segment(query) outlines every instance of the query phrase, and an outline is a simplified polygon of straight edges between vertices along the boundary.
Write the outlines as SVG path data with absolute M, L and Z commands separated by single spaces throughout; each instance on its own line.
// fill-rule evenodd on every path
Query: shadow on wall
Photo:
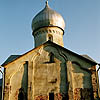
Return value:
M 81 85 L 83 85 L 82 87 L 79 85 L 79 88 L 75 88 L 75 89 L 76 90 L 72 92 L 76 94 L 75 95 L 77 98 L 79 95 L 80 99 L 84 99 L 93 100 L 94 96 L 93 98 L 93 93 L 92 78 L 92 72 L 86 68 L 85 68 L 82 66 L 77 62 L 72 62 L 73 70 L 74 68 L 73 73 L 77 73 L 76 76 L 78 77 L 72 76 L 76 78 L 76 82 L 74 79 L 75 84 L 77 82 L 79 84 L 79 80 L 80 78 L 81 83 L 82 81 Z M 67 56 L 66 56 L 61 49 L 60 51 L 59 48 L 54 47 L 50 45 L 48 45 L 44 47 L 44 49 L 45 51 L 51 53 L 52 51 L 52 53 L 56 59 L 57 59 L 61 62 L 60 65 L 61 68 L 60 73 L 60 77 L 61 81 L 60 86 L 60 93 L 64 95 L 63 96 L 67 97 L 68 100 L 68 98 L 69 86 L 67 72 L 67 67 L 66 63 L 68 60 Z M 76 91 L 80 91 L 76 93 L 75 91 Z M 90 67 L 92 67 L 91 65 Z M 79 77 L 79 79 L 77 78 Z
M 52 64 L 52 62 L 55 63 L 57 62 L 51 60 L 54 60 L 54 58 L 58 59 L 60 62 L 60 69 L 61 67 L 60 72 L 60 80 L 61 78 L 60 87 L 60 92 L 64 100 L 68 100 L 68 92 L 69 86 L 67 74 L 67 67 L 66 63 L 68 60 L 66 56 L 66 54 L 65 56 L 62 52 L 58 51 L 60 50 L 56 48 L 49 45 L 50 46 L 45 47 L 44 50 L 50 54 L 48 54 L 50 61 L 49 59 L 50 62 L 48 62 L 48 65 L 51 61 Z
M 28 62 L 26 60 L 26 63 L 24 65 L 24 71 L 22 80 L 21 87 L 19 90 L 18 100 L 27 100 L 27 96 L 28 84 Z
M 93 95 L 93 91 L 92 82 L 92 75 L 91 71 L 87 69 L 82 67 L 78 62 L 72 62 L 73 70 L 74 68 L 73 73 L 80 73 L 80 76 L 81 78 L 82 77 L 82 80 L 80 79 L 79 80 L 77 75 L 77 78 L 78 83 L 80 82 L 78 80 L 83 81 L 82 84 L 83 84 L 83 88 L 76 88 L 74 92 L 75 92 L 75 95 L 76 94 L 80 94 L 81 95 L 81 99 L 85 99 L 94 100 L 93 97 L 94 99 Z M 76 93 L 77 90 L 78 91 L 80 92 L 78 93 Z M 83 75 L 82 76 L 81 75 L 82 73 Z

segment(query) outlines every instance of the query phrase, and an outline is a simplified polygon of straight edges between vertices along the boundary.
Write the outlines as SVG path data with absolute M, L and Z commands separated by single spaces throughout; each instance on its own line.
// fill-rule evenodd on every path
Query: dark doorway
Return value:
M 54 93 L 49 93 L 49 100 L 54 100 Z
M 20 88 L 19 91 L 18 100 L 25 100 L 25 96 L 24 92 L 22 88 Z

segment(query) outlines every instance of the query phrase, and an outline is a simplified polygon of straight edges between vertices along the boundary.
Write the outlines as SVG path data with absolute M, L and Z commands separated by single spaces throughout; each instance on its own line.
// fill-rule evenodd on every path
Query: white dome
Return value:
M 35 31 L 40 28 L 44 27 L 53 26 L 61 28 L 63 31 L 65 27 L 65 23 L 64 20 L 60 14 L 53 10 L 49 7 L 48 3 L 47 2 L 45 8 L 41 11 L 33 18 L 32 25 L 32 30 Z

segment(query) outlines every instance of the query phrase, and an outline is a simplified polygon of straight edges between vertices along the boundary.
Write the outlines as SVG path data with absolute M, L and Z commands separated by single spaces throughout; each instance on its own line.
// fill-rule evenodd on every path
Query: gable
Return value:
M 92 64 L 95 65 L 97 64 L 94 60 L 87 55 L 80 55 L 69 50 L 65 48 L 54 43 L 50 41 L 48 41 L 38 47 L 33 49 L 29 51 L 24 54 L 20 55 L 12 55 L 9 57 L 8 58 L 2 65 L 3 66 L 4 66 L 22 57 L 25 56 L 31 52 L 33 52 L 39 48 L 41 48 L 41 46 L 44 46 L 42 45 L 46 46 L 50 46 L 50 45 L 58 49 L 59 47 L 59 51 L 61 48 L 61 51 L 66 52 L 74 56 L 75 56 L 84 61 Z
M 93 65 L 97 65 L 97 62 L 92 59 L 92 58 L 87 55 L 80 55 L 74 52 L 72 52 L 72 51 L 67 49 L 63 47 L 58 45 L 59 44 L 52 43 L 51 41 L 47 41 L 50 42 L 45 45 L 47 46 L 48 44 L 48 46 L 52 45 L 52 47 L 54 47 L 58 50 L 60 54 L 63 53 L 63 55 L 66 59 L 67 57 L 69 55 L 69 58 L 67 59 L 71 60 L 70 56 L 71 57 L 72 56 L 77 58 L 83 61 Z M 67 55 L 65 54 L 69 54 Z
M 52 52 L 53 53 L 55 58 L 59 59 L 62 63 L 63 60 L 66 64 L 67 61 L 71 61 L 71 63 L 76 64 L 80 66 L 82 67 L 80 68 L 87 70 L 91 68 L 91 67 L 96 65 L 96 62 L 94 62 L 91 60 L 77 54 L 69 50 L 57 45 L 53 44 L 49 43 L 51 44 L 47 44 L 44 46 L 44 50 L 48 52 Z
M 29 51 L 21 55 L 12 55 L 7 58 L 7 60 L 0 66 L 4 66 L 2 67 L 6 66 L 11 63 L 19 59 L 28 55 L 32 52 L 36 52 L 34 51 L 37 50 L 42 47 L 42 45 Z

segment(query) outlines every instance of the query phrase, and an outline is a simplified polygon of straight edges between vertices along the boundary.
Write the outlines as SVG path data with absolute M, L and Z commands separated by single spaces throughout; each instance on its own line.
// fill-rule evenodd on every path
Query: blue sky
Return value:
M 49 0 L 49 3 L 50 7 L 60 13 L 63 17 L 65 21 L 66 25 L 64 37 L 64 44 L 65 48 L 69 49 L 79 54 L 87 54 L 99 63 L 100 63 L 100 18 L 100 0 Z M 45 0 L 0 0 L 0 45 L 0 65 L 6 60 L 8 56 L 13 55 L 19 55 L 24 53 L 34 48 L 34 37 L 33 39 L 32 34 L 31 23 L 33 18 L 40 10 L 44 8 L 45 4 Z

